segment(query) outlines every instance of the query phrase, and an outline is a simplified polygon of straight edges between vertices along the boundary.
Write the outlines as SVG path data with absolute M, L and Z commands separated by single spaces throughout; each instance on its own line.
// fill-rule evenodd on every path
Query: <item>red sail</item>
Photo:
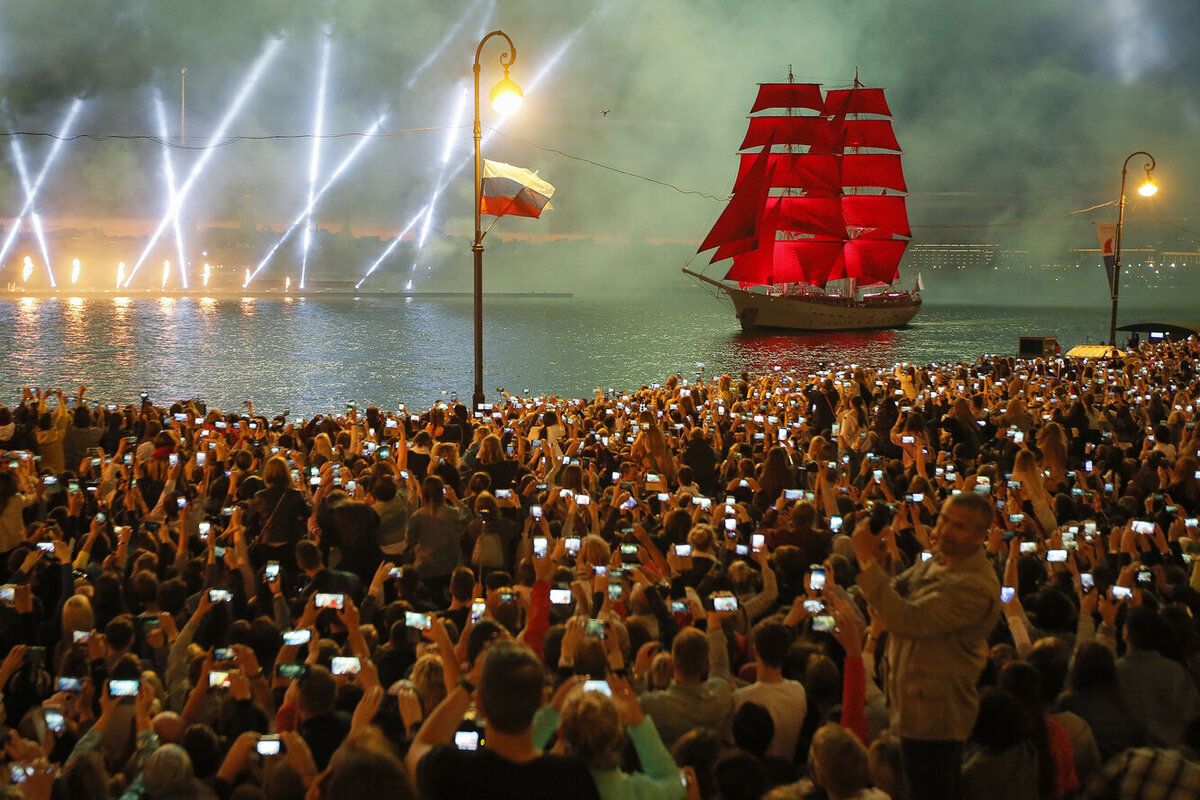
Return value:
M 754 113 L 769 108 L 800 108 L 809 109 L 819 112 L 823 112 L 825 108 L 819 84 L 761 84 L 758 95 L 750 113 Z
M 912 236 L 907 216 L 904 197 L 895 195 L 847 195 L 841 198 L 841 210 L 845 226 L 876 230 L 888 235 Z
M 770 165 L 773 170 L 772 188 L 802 188 L 809 194 L 832 195 L 841 193 L 842 187 L 876 187 L 907 192 L 899 155 L 891 154 L 849 154 L 840 157 L 840 176 L 839 171 L 839 157 L 831 154 L 785 153 L 770 154 Z M 740 157 L 739 172 L 734 191 L 740 191 L 742 183 L 759 153 L 742 153 Z
M 779 229 L 788 232 L 842 239 L 846 239 L 846 223 L 843 218 L 842 198 L 834 197 L 785 197 L 769 197 L 768 202 L 779 209 Z
M 903 174 L 899 155 L 889 154 L 871 154 L 848 154 L 842 157 L 841 182 L 844 187 L 876 187 L 903 192 L 908 192 Z
M 722 213 L 697 252 L 702 252 L 711 248 L 738 243 L 744 249 L 735 249 L 735 252 L 744 252 L 755 245 L 759 225 L 766 203 L 768 191 L 770 187 L 769 144 L 757 156 L 740 191 L 736 190 Z M 728 257 L 732 252 L 722 257 Z
M 773 173 L 771 184 L 773 188 L 791 188 L 804 189 L 810 194 L 836 195 L 841 193 L 842 180 L 839 174 L 837 157 L 830 155 L 792 154 L 794 153 L 771 153 L 770 162 Z M 734 187 L 736 191 L 754 163 L 757 153 L 749 153 L 740 155 L 739 175 Z
M 898 276 L 898 266 L 908 242 L 904 240 L 852 240 L 845 245 L 845 266 L 846 276 L 855 278 L 859 284 L 891 284 Z
M 748 252 L 735 256 L 731 267 L 726 275 L 726 280 L 733 280 L 743 284 L 751 284 L 764 285 L 776 282 L 775 272 L 775 253 L 774 248 L 779 216 L 777 207 L 767 210 L 762 220 L 756 247 Z
M 811 116 L 760 116 L 750 118 L 747 132 L 739 150 L 768 145 L 770 143 L 781 145 L 807 145 L 823 152 L 830 152 L 836 144 L 835 129 L 825 117 Z
M 830 274 L 842 260 L 844 244 L 841 240 L 803 239 L 778 241 L 775 243 L 776 279 L 782 282 L 802 282 L 817 286 L 824 286 L 828 281 Z
M 845 120 L 839 143 L 845 148 L 862 147 L 899 151 L 900 147 L 895 137 L 890 120 Z M 832 138 L 836 139 L 840 137 L 835 133 Z
M 845 90 L 831 90 L 826 93 L 825 104 L 826 113 L 833 115 L 840 115 L 862 113 L 892 116 L 885 98 L 883 89 L 877 88 L 860 88 Z

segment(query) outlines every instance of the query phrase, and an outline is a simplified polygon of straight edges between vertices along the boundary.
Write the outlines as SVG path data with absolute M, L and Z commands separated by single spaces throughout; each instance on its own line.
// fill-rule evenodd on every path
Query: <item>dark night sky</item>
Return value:
M 97 134 L 157 134 L 151 101 L 155 88 L 167 99 L 172 136 L 178 136 L 179 69 L 188 67 L 188 135 L 210 135 L 243 76 L 269 37 L 282 37 L 282 47 L 231 129 L 231 135 L 303 134 L 311 131 L 322 25 L 333 23 L 327 132 L 363 131 L 380 111 L 390 109 L 386 130 L 449 125 L 481 33 L 499 27 L 513 37 L 520 51 L 511 76 L 526 88 L 526 106 L 504 126 L 505 134 L 704 193 L 725 195 L 733 183 L 735 155 L 757 82 L 784 79 L 789 63 L 799 79 L 846 87 L 858 67 L 864 83 L 887 87 L 912 195 L 910 209 L 918 240 L 1008 238 L 1030 247 L 1095 246 L 1086 222 L 1115 212 L 1030 222 L 1115 199 L 1123 157 L 1140 148 L 1156 154 L 1163 191 L 1153 203 L 1136 203 L 1129 212 L 1149 237 L 1196 239 L 1200 165 L 1194 144 L 1200 124 L 1200 4 L 1183 0 L 1010 0 L 853 0 L 821 3 L 790 0 L 438 0 L 307 0 L 87 0 L 9 1 L 0 6 L 0 93 L 8 104 L 8 128 L 27 131 L 54 131 L 72 97 L 86 98 L 77 130 Z M 700 238 L 719 209 L 717 202 L 630 178 L 512 140 L 492 140 L 490 156 L 537 170 L 557 187 L 556 210 L 541 221 L 505 220 L 509 229 Z M 436 185 L 447 131 L 407 133 L 373 142 L 318 208 L 318 219 L 396 230 L 407 222 Z M 111 141 L 70 143 L 39 204 L 45 214 L 154 216 L 163 210 L 162 152 L 153 142 Z M 235 142 L 217 152 L 188 204 L 199 218 L 229 217 L 234 199 L 250 192 L 261 220 L 291 219 L 303 205 L 310 141 Z M 435 226 L 469 227 L 470 169 L 461 171 L 441 199 Z M 0 216 L 12 216 L 22 197 L 7 144 L 0 156 Z M 483 92 L 499 78 L 499 44 L 493 40 L 484 54 Z M 354 139 L 327 140 L 322 155 L 324 174 L 353 146 Z M 47 139 L 23 139 L 34 172 L 49 146 Z M 451 166 L 469 157 L 469 129 L 459 130 Z M 443 40 L 447 48 L 407 87 L 414 72 Z M 929 228 L 985 222 L 1021 224 L 984 228 Z M 196 154 L 178 152 L 179 172 Z M 485 126 L 495 119 L 485 104 Z

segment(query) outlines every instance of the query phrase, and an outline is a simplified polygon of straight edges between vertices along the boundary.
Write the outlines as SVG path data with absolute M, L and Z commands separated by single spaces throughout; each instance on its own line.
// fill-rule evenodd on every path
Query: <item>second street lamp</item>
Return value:
M 483 253 L 481 215 L 482 192 L 480 98 L 479 80 L 480 74 L 480 56 L 485 43 L 494 36 L 501 36 L 508 44 L 508 52 L 502 53 L 499 58 L 505 77 L 491 90 L 490 99 L 494 109 L 503 116 L 518 110 L 524 97 L 519 86 L 509 78 L 509 70 L 516 57 L 516 49 L 510 37 L 498 29 L 483 37 L 477 48 L 473 67 L 474 79 L 474 123 L 473 128 L 474 150 L 474 211 L 475 233 L 472 248 L 474 264 L 474 388 L 472 400 L 473 411 L 477 411 L 485 400 L 483 388 L 482 291 L 482 257 Z
M 1136 156 L 1145 156 L 1149 163 L 1145 165 L 1145 178 L 1138 188 L 1138 193 L 1144 197 L 1151 197 L 1155 195 L 1158 187 L 1151 178 L 1151 172 L 1156 168 L 1156 162 L 1152 155 L 1144 151 L 1136 151 L 1126 158 L 1123 165 L 1119 199 L 1119 208 L 1116 232 L 1111 299 L 1112 303 L 1109 346 L 1115 349 L 1119 290 L 1121 274 L 1121 248 L 1125 202 L 1125 187 L 1128 163 Z

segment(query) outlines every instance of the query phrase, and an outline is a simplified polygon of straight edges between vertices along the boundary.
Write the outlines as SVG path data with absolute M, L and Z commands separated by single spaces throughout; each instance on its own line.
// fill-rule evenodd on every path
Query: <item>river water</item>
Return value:
M 470 297 L 322 299 L 24 298 L 0 301 L 0 323 L 8 333 L 0 342 L 0 402 L 16 402 L 21 386 L 62 387 L 72 394 L 81 382 L 90 385 L 89 396 L 114 402 L 134 401 L 142 390 L 161 402 L 197 396 L 222 409 L 235 409 L 247 398 L 264 412 L 305 414 L 338 410 L 351 400 L 395 407 L 397 401 L 425 407 L 453 391 L 469 400 L 473 383 L 472 306 Z M 678 372 L 690 377 L 703 362 L 707 373 L 808 369 L 824 361 L 879 365 L 971 360 L 984 353 L 1015 354 L 1020 335 L 1055 335 L 1065 349 L 1107 338 L 1109 307 L 1015 307 L 927 304 L 911 325 L 901 330 L 835 334 L 743 334 L 729 305 L 700 290 L 604 299 L 580 296 L 559 298 L 485 297 L 485 389 L 588 397 L 597 388 L 631 389 Z M 1121 322 L 1190 318 L 1189 311 L 1122 307 Z

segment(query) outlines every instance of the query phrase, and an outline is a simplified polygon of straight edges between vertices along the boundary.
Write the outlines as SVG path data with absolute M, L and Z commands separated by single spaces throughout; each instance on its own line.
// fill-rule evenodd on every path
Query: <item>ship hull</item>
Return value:
M 801 331 L 839 331 L 881 329 L 902 327 L 911 321 L 921 309 L 921 300 L 918 294 L 900 293 L 865 299 L 850 300 L 814 295 L 777 296 L 745 291 L 685 270 L 689 274 L 724 291 L 733 303 L 737 318 L 744 331 L 767 328 Z

